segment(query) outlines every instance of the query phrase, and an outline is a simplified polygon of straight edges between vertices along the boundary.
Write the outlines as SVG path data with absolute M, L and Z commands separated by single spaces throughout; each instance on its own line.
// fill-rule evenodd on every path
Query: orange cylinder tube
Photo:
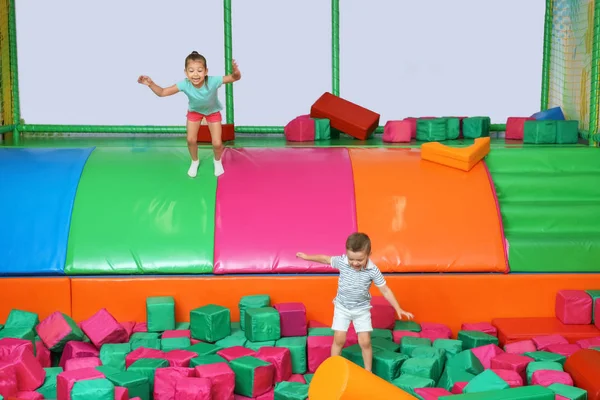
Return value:
M 416 400 L 417 398 L 379 377 L 369 372 L 348 360 L 339 356 L 329 358 L 322 363 L 316 371 L 311 382 L 309 390 L 309 396 L 310 400 L 362 400 L 366 399 L 373 400 Z

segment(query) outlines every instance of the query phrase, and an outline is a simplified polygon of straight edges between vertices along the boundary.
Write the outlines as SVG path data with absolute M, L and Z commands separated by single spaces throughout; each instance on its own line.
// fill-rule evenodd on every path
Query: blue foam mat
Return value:
M 64 275 L 64 270 L 71 217 L 75 196 L 83 168 L 94 147 L 75 149 L 60 149 L 0 148 L 0 200 L 2 207 L 0 214 L 0 275 L 8 276 L 47 275 Z

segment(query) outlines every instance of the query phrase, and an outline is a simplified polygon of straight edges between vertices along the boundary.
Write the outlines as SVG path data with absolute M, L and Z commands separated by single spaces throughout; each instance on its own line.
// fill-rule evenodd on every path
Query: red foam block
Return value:
M 274 365 L 275 369 L 275 382 L 279 382 L 288 380 L 292 374 L 291 354 L 289 348 L 277 347 L 261 347 L 257 353 L 256 357 Z
M 94 345 L 98 348 L 107 343 L 125 343 L 128 339 L 127 330 L 104 308 L 102 308 L 91 317 L 81 322 L 80 326 L 83 331 L 89 338 Z
M 390 329 L 390 330 L 394 328 L 396 315 L 394 308 L 391 305 L 384 297 L 380 296 L 373 296 L 371 302 L 371 313 L 372 327 L 378 329 Z
M 284 128 L 284 135 L 287 141 L 295 142 L 315 141 L 315 121 L 308 115 L 302 115 L 293 119 L 286 124 Z
M 535 120 L 535 118 L 529 117 L 509 117 L 507 120 L 505 136 L 505 140 L 523 140 L 524 136 L 524 122 L 529 121 Z
M 590 324 L 592 320 L 592 297 L 583 290 L 562 290 L 557 293 L 555 303 L 555 315 L 563 324 L 572 325 Z
M 306 308 L 303 303 L 295 302 L 288 303 L 284 303 L 274 304 L 273 307 L 279 312 L 280 316 L 281 336 L 283 337 L 306 336 L 308 327 L 306 315 Z
M 234 372 L 227 363 L 222 362 L 209 365 L 204 365 L 196 366 L 194 370 L 197 377 L 209 379 L 211 386 L 211 393 L 212 399 L 220 399 L 229 400 L 233 399 L 235 384 L 235 374 Z
M 385 123 L 383 136 L 382 141 L 388 143 L 407 143 L 411 141 L 411 136 L 413 123 L 410 121 L 403 120 L 401 121 L 389 121 Z
M 159 368 L 155 370 L 153 396 L 154 400 L 170 400 L 174 398 L 178 381 L 185 377 L 194 377 L 194 369 L 190 368 L 176 367 L 168 367 L 166 368 Z
M 201 378 L 187 377 L 188 378 L 183 378 L 177 381 L 174 400 L 212 400 L 211 393 L 211 381 L 205 378 Z M 223 400 L 229 400 L 228 398 Z

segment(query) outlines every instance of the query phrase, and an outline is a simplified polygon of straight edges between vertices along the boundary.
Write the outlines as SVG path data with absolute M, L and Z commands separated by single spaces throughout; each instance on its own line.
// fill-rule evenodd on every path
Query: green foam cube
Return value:
M 159 334 L 155 332 L 136 332 L 131 335 L 130 340 L 130 345 L 132 351 L 140 347 L 160 350 L 160 341 Z
M 247 339 L 254 342 L 277 340 L 281 338 L 280 321 L 280 314 L 274 307 L 264 307 L 262 308 L 251 308 L 246 310 L 245 325 L 245 331 Z
M 71 400 L 89 400 L 93 398 L 95 400 L 114 400 L 114 396 L 115 388 L 113 383 L 107 379 L 91 379 L 89 380 L 81 380 L 74 383 L 70 395 Z
M 409 356 L 410 357 L 414 349 L 418 347 L 431 347 L 432 344 L 430 338 L 419 338 L 404 336 L 401 340 L 401 352 Z
M 438 365 L 437 360 L 432 358 L 410 358 L 404 362 L 401 367 L 401 374 L 416 376 L 429 379 L 436 381 L 439 379 L 441 372 Z
M 442 396 L 437 400 L 554 400 L 555 397 L 553 392 L 548 388 L 537 385 L 533 386 L 526 386 L 507 389 L 490 391 L 478 393 L 463 394 L 447 396 Z
M 451 358 L 459 353 L 463 351 L 463 342 L 459 340 L 451 339 L 435 339 L 433 343 L 432 347 L 437 349 L 444 350 L 445 355 L 444 362 L 447 362 Z
M 416 137 L 417 141 L 424 141 L 428 142 L 439 141 L 443 141 L 447 139 L 447 123 L 445 119 L 441 118 L 435 118 L 433 119 L 417 119 L 416 133 Z
M 392 341 L 393 339 L 392 331 L 385 329 L 380 329 L 374 328 L 371 334 L 371 339 L 376 338 L 380 338 Z
M 161 368 L 165 368 L 169 366 L 168 361 L 164 359 L 152 358 L 143 358 L 137 360 L 132 364 L 131 364 L 127 370 L 129 372 L 136 372 L 148 378 L 149 383 L 152 388 L 154 384 L 154 378 L 156 369 Z
M 261 308 L 270 306 L 270 295 L 251 295 L 249 296 L 243 296 L 240 300 L 238 304 L 239 311 L 240 315 L 240 326 L 242 330 L 245 330 L 245 318 L 246 310 L 250 308 Z
M 557 125 L 556 144 L 577 144 L 579 139 L 579 121 L 575 120 L 556 120 Z
M 307 369 L 307 336 L 301 337 L 285 337 L 280 339 L 276 341 L 276 347 L 284 347 L 289 349 L 291 354 L 292 374 L 302 374 L 306 373 Z
M 149 377 L 143 373 L 131 371 L 127 371 L 114 375 L 107 376 L 107 379 L 111 381 L 115 386 L 123 387 L 127 388 L 130 399 L 138 397 L 142 400 L 149 400 L 152 392 Z
M 230 310 L 225 307 L 213 304 L 209 304 L 202 307 L 197 308 L 191 311 L 190 315 L 191 325 L 191 334 L 192 338 L 207 342 L 213 343 L 219 340 L 223 339 L 231 334 L 231 327 Z
M 381 349 L 378 351 L 374 351 L 373 355 L 372 368 L 374 374 L 387 381 L 392 381 L 400 376 L 403 363 L 409 359 L 409 357 L 403 354 Z M 362 354 L 361 359 L 362 361 Z
M 465 349 L 470 349 L 491 344 L 498 345 L 499 342 L 497 337 L 488 334 L 484 332 L 478 331 L 472 331 L 460 330 L 457 336 L 459 341 L 461 340 Z
M 557 362 L 564 366 L 567 358 L 563 355 L 546 351 L 535 351 L 533 352 L 527 352 L 522 355 L 530 357 L 535 361 L 544 361 Z
M 455 140 L 459 138 L 460 134 L 460 127 L 461 123 L 459 118 L 453 117 L 443 117 L 446 121 L 446 129 L 447 139 L 450 140 Z
M 310 385 L 311 380 L 312 381 L 314 374 L 312 373 L 306 373 L 308 374 L 304 374 L 304 376 L 306 383 Z
M 435 361 L 434 377 L 436 375 L 436 382 L 444 369 L 445 361 L 445 350 L 431 347 L 417 347 L 412 353 L 412 358 L 418 358 L 431 359 Z
M 271 386 L 274 378 L 274 368 L 272 364 L 252 356 L 244 356 L 231 360 L 229 365 L 235 374 L 235 393 L 248 397 L 255 397 L 260 391 L 255 387 L 257 382 L 263 382 L 268 381 Z M 269 376 L 270 374 L 270 379 L 265 379 Z
M 237 322 L 231 322 L 231 334 L 233 335 L 239 332 L 240 331 L 242 331 L 241 326 L 239 321 Z
M 435 387 L 435 383 L 432 379 L 424 378 L 419 376 L 415 376 L 408 374 L 402 374 L 401 376 L 393 380 L 391 383 L 395 386 L 416 397 L 415 389 L 422 388 L 426 388 Z
M 216 354 L 211 354 L 209 355 L 205 355 L 199 356 L 190 360 L 190 368 L 201 365 L 207 365 L 225 362 L 227 364 L 227 360 L 221 356 Z
M 308 397 L 308 393 L 309 385 L 298 382 L 290 382 L 285 381 L 276 383 L 274 393 L 275 397 L 279 400 L 306 400 Z
M 314 328 L 309 328 L 308 331 L 308 336 L 326 336 L 324 337 L 334 336 L 334 330 L 328 327 L 316 327 Z
M 245 346 L 243 346 L 252 350 L 257 351 L 261 348 L 264 347 L 271 347 L 275 346 L 276 341 L 274 340 L 258 342 L 253 342 L 249 340 L 247 340 Z
M 459 382 L 468 382 L 475 377 L 475 374 L 466 371 L 460 367 L 453 367 L 447 365 L 439 379 L 436 387 L 444 388 L 448 391 L 451 391 L 455 384 Z
M 534 121 L 525 121 L 524 126 L 524 135 L 523 144 L 555 144 L 557 140 L 557 121 L 553 120 L 538 120 Z
M 600 298 L 600 289 L 598 290 L 586 290 L 586 292 L 592 299 L 592 323 L 594 323 L 595 307 L 595 305 L 596 299 Z
M 31 341 L 32 345 L 33 345 L 34 355 L 36 354 L 35 339 L 35 333 L 33 329 L 25 327 L 16 327 L 12 328 L 5 328 L 0 331 L 0 339 L 5 338 L 23 339 L 24 340 Z
M 485 371 L 476 376 L 468 382 L 468 384 L 463 388 L 463 393 L 473 393 L 490 391 L 497 390 L 502 390 L 510 388 L 510 385 L 496 374 L 493 370 L 486 370 Z
M 101 365 L 94 368 L 96 369 L 96 370 L 104 374 L 105 378 L 106 377 L 118 374 L 124 371 L 107 365 Z
M 471 350 L 465 350 L 450 359 L 447 363 L 447 367 L 461 369 L 472 374 L 477 375 L 485 370 L 482 364 L 479 359 L 475 356 Z
M 172 338 L 161 339 L 160 344 L 161 350 L 167 352 L 173 350 L 180 349 L 184 349 L 188 348 L 191 344 L 190 338 L 186 337 L 176 337 Z
M 99 355 L 101 361 L 103 366 L 109 366 L 117 369 L 124 372 L 126 368 L 126 364 L 125 360 L 127 355 L 132 351 L 130 343 L 121 343 L 119 344 L 103 344 L 100 350 Z
M 5 324 L 5 328 L 24 328 L 34 330 L 39 323 L 39 319 L 38 314 L 22 310 L 16 309 L 12 309 L 10 312 Z
M 421 332 L 421 328 L 420 324 L 414 321 L 395 320 L 395 324 L 393 330 L 396 331 L 402 331 Z
M 175 328 L 175 330 L 189 330 L 190 328 L 190 322 L 177 322 Z
M 463 119 L 463 137 L 467 139 L 472 139 L 484 137 L 489 137 L 490 135 L 491 121 L 490 117 L 471 117 Z
M 51 367 L 49 368 L 44 368 L 45 374 L 45 378 L 42 386 L 35 390 L 39 393 L 46 399 L 53 399 L 57 398 L 57 376 L 64 371 L 62 367 Z
M 222 349 L 221 347 L 214 344 L 199 342 L 187 348 L 186 350 L 193 352 L 199 355 L 199 356 L 206 355 L 215 354 Z
M 391 340 L 381 338 L 377 337 L 379 338 L 373 338 L 371 339 L 371 343 L 373 348 L 381 348 L 379 349 L 387 350 L 393 352 L 398 352 L 400 349 L 400 345 L 396 343 Z
M 555 383 L 548 386 L 548 389 L 552 390 L 556 394 L 564 397 L 570 400 L 587 400 L 587 391 L 577 387 L 566 385 L 559 383 Z
M 173 296 L 159 296 L 157 297 L 147 297 L 146 302 L 147 332 L 161 332 L 167 330 L 175 330 L 175 302 Z
M 534 372 L 541 370 L 545 370 L 564 371 L 563 367 L 560 363 L 556 362 L 546 361 L 534 361 L 527 364 L 526 368 L 527 384 L 531 384 L 531 380 Z
M 247 340 L 243 331 L 239 330 L 242 334 L 241 336 L 238 334 L 233 334 L 226 337 L 214 343 L 218 346 L 222 348 L 227 348 L 234 347 L 238 346 L 245 347 Z
M 364 360 L 362 354 L 362 350 L 359 344 L 355 344 L 342 349 L 341 356 L 356 364 L 362 368 L 364 368 Z M 383 349 L 373 347 L 372 350 L 373 357 L 378 354 L 384 351 Z
M 324 140 L 331 140 L 331 135 L 330 120 L 325 118 L 313 118 L 315 125 L 315 141 Z

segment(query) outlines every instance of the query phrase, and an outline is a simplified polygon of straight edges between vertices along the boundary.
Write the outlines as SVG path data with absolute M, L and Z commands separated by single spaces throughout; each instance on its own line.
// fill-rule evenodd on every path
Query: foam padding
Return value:
M 12 309 L 16 309 L 33 312 L 37 313 L 40 320 L 42 320 L 51 314 L 57 311 L 71 316 L 71 280 L 67 277 L 48 277 L 40 278 L 29 277 L 25 278 L 4 278 L 0 279 L 0 320 L 5 322 Z
M 228 149 L 223 156 L 225 174 L 220 177 L 218 186 L 215 225 L 215 274 L 250 273 L 313 272 L 332 271 L 332 267 L 317 263 L 312 263 L 296 258 L 296 252 L 327 254 L 343 254 L 346 237 L 356 230 L 356 218 L 352 169 L 347 149 L 337 148 L 283 149 L 255 148 L 251 149 Z
M 187 175 L 190 159 L 186 148 L 113 148 L 107 147 L 94 151 L 82 175 L 74 206 L 65 271 L 69 275 L 90 274 L 206 273 L 212 271 L 216 179 L 214 173 L 212 150 L 199 150 L 200 167 L 196 178 L 191 178 Z
M 63 275 L 67 250 L 67 242 L 74 200 L 81 174 L 85 164 L 93 148 L 71 149 L 26 149 L 0 148 L 0 198 L 5 208 L 0 215 L 0 275 Z
M 358 229 L 369 234 L 373 242 L 373 261 L 385 272 L 506 272 L 507 266 L 501 227 L 494 194 L 484 164 L 478 163 L 469 173 L 421 160 L 420 151 L 411 149 L 350 149 L 355 185 Z
M 453 147 L 437 142 L 424 143 L 421 147 L 421 153 L 422 159 L 450 167 L 459 169 L 468 172 L 490 152 L 490 137 L 475 138 L 473 145 L 465 147 Z
M 368 372 L 363 368 L 340 356 L 336 356 L 329 358 L 322 363 L 315 373 L 311 382 L 308 395 L 311 400 L 327 400 L 334 399 L 357 400 L 367 399 L 372 400 L 386 400 L 390 399 L 405 400 L 414 400 L 418 398 L 373 374 Z
M 561 323 L 556 317 L 538 317 L 534 318 L 496 318 L 492 320 L 492 324 L 498 329 L 498 338 L 500 346 L 514 342 L 531 339 L 537 336 L 558 335 L 563 337 L 571 343 L 575 343 L 580 340 L 592 338 L 600 336 L 600 330 L 593 325 L 568 325 Z
M 583 147 L 573 148 L 530 147 L 521 149 L 496 148 L 487 156 L 486 162 L 495 185 L 509 248 L 509 259 L 511 271 L 516 272 L 600 272 L 600 229 L 600 188 L 598 184 L 600 173 L 600 158 L 595 148 Z
M 584 349 L 577 352 L 568 358 L 565 363 L 564 368 L 571 376 L 575 385 L 576 386 L 587 391 L 587 400 L 600 400 L 600 351 L 588 349 Z

